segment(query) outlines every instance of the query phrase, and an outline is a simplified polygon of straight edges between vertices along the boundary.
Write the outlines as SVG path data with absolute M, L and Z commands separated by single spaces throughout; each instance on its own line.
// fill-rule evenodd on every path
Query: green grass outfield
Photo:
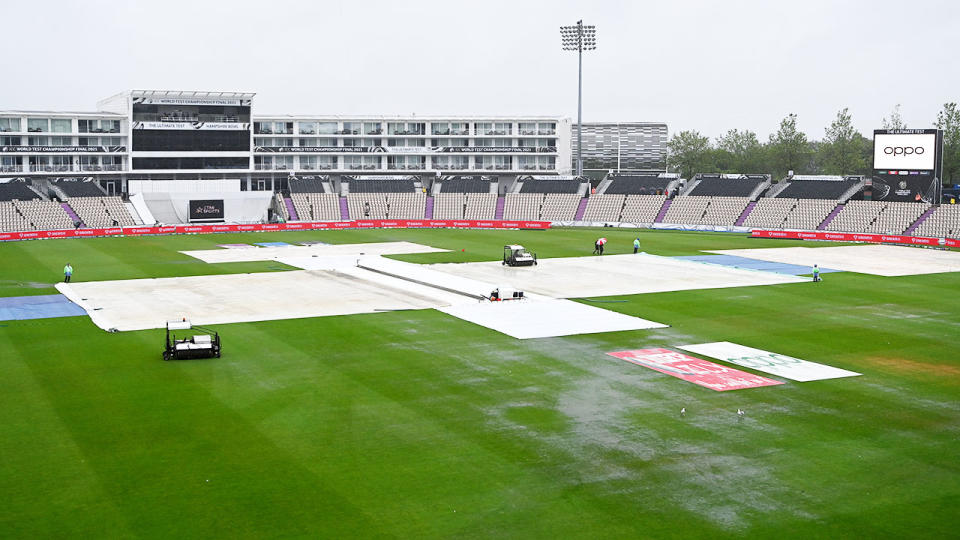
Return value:
M 432 310 L 223 325 L 224 357 L 211 361 L 162 362 L 162 330 L 107 334 L 84 317 L 0 322 L 0 538 L 144 537 L 149 538 L 379 537 L 568 538 L 740 537 L 849 538 L 956 537 L 960 526 L 960 273 L 888 278 L 844 273 L 826 275 L 823 282 L 626 296 L 600 306 L 668 324 L 671 328 L 520 341 Z M 505 243 L 520 243 L 544 257 L 589 255 L 597 235 L 609 237 L 607 253 L 630 253 L 635 230 L 558 230 L 546 231 L 374 230 L 28 241 L 0 244 L 0 295 L 51 294 L 65 262 L 73 263 L 76 281 L 286 270 L 275 262 L 210 265 L 176 253 L 228 243 L 317 240 L 338 243 L 409 240 L 455 251 L 398 257 L 413 262 L 497 260 Z M 861 377 L 717 392 L 605 355 L 608 351 L 719 341 L 730 341 L 864 373 Z M 705 249 L 821 244 L 747 238 L 742 235 L 640 231 L 644 252 L 688 256 Z M 748 413 L 741 423 L 735 417 L 738 406 Z

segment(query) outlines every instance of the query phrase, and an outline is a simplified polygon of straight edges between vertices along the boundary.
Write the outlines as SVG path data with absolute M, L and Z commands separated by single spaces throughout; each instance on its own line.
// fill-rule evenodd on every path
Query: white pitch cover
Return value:
M 855 376 L 861 375 L 855 372 L 803 360 L 780 354 L 744 346 L 728 342 L 716 342 L 712 343 L 679 346 L 678 348 L 712 358 L 801 382 Z

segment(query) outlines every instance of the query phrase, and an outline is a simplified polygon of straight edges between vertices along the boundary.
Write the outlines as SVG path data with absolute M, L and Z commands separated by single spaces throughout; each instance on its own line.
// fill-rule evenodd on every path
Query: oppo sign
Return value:
M 920 133 L 918 134 L 874 134 L 874 169 L 883 170 L 934 170 L 936 162 L 936 134 Z

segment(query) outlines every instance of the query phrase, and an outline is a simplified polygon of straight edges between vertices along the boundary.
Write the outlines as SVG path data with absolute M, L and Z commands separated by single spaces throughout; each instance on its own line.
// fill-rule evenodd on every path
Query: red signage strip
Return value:
M 667 349 L 659 348 L 610 352 L 606 354 L 649 368 L 716 391 L 725 391 L 784 384 L 782 382 L 734 369 Z
M 157 227 L 138 227 L 58 230 L 52 231 L 35 231 L 0 233 L 0 241 L 50 238 L 95 237 L 122 235 L 132 236 L 166 234 L 202 234 L 213 233 L 340 229 L 375 228 L 437 228 L 532 229 L 541 230 L 550 228 L 552 222 L 544 221 L 465 220 L 360 220 L 362 221 L 306 222 L 275 224 L 254 224 L 232 225 L 223 224 L 203 225 L 181 225 Z
M 859 233 L 846 233 L 819 231 L 787 231 L 754 229 L 751 233 L 753 237 L 764 238 L 796 239 L 811 240 L 826 240 L 833 241 L 883 243 L 942 246 L 953 247 L 960 247 L 960 240 L 951 238 L 944 239 L 927 237 L 921 237 L 906 235 L 894 235 Z

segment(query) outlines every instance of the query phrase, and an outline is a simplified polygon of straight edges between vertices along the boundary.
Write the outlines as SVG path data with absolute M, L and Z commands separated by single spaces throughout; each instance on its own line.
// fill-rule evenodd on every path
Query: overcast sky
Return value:
M 944 102 L 960 100 L 960 1 L 896 1 L 578 1 L 321 1 L 243 0 L 60 1 L 0 2 L 5 54 L 0 55 L 0 109 L 53 110 L 93 110 L 97 100 L 126 89 L 240 90 L 256 92 L 255 113 L 371 114 L 562 115 L 576 120 L 577 57 L 560 48 L 559 26 L 583 20 L 597 26 L 598 50 L 584 54 L 584 121 L 667 121 L 671 133 L 692 128 L 714 138 L 730 128 L 751 129 L 765 139 L 787 113 L 798 113 L 800 128 L 817 140 L 840 108 L 849 107 L 857 128 L 869 136 L 898 102 L 909 127 L 930 127 Z

